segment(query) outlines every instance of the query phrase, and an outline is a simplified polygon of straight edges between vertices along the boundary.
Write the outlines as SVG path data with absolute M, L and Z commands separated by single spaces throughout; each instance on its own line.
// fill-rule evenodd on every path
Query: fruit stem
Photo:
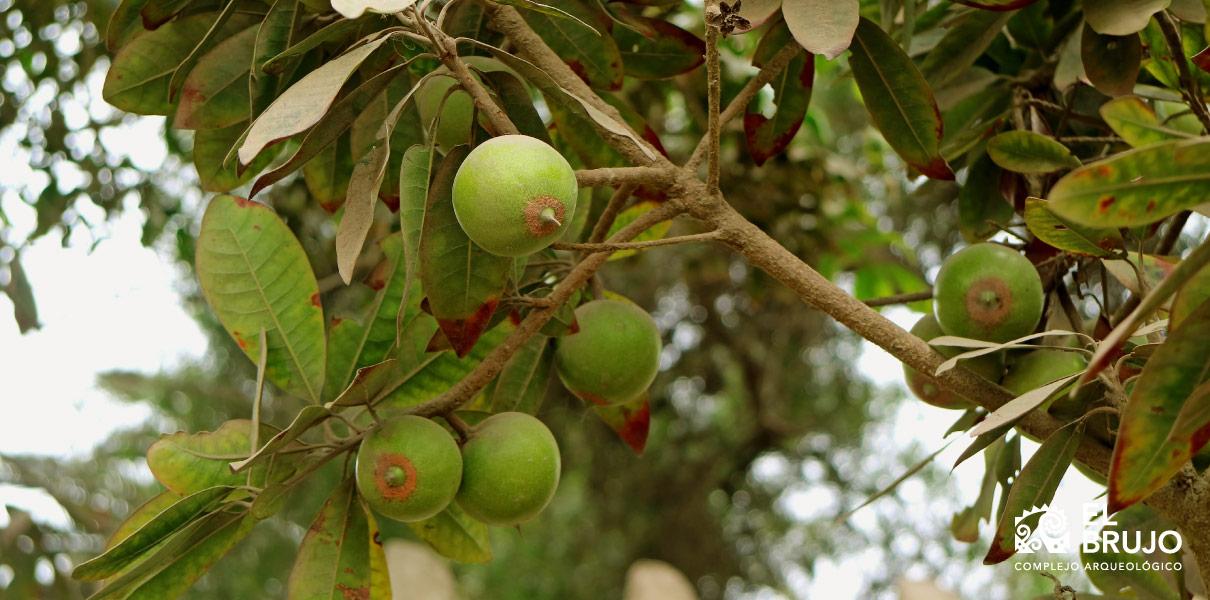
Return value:
M 462 441 L 469 439 L 471 433 L 471 429 L 469 425 L 453 412 L 445 413 L 444 418 L 457 433 Z
M 555 209 L 547 207 L 543 209 L 539 214 L 539 219 L 547 223 L 552 223 L 558 227 L 562 226 L 561 221 L 556 216 Z

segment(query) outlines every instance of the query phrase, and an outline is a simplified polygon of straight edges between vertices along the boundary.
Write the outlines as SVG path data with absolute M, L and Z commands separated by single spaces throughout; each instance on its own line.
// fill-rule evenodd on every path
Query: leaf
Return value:
M 592 411 L 629 446 L 636 455 L 640 455 L 644 452 L 650 429 L 650 407 L 648 394 L 644 393 L 638 397 L 623 403 L 605 406 L 590 404 Z
M 531 338 L 506 362 L 503 368 L 490 387 L 486 391 L 488 404 L 492 413 L 511 411 L 522 412 L 533 415 L 537 413 L 545 397 L 553 367 L 553 350 L 546 336 L 539 335 Z
M 959 227 L 965 239 L 969 242 L 985 241 L 1000 231 L 998 225 L 1008 225 L 1014 217 L 1013 207 L 1002 196 L 999 185 L 1002 170 L 984 153 L 970 168 L 965 182 L 958 194 Z
M 372 403 L 392 379 L 398 369 L 395 359 L 389 359 L 385 361 L 358 369 L 354 379 L 344 391 L 335 399 L 327 407 L 338 406 L 368 405 Z
M 806 114 L 813 88 L 815 71 L 813 54 L 798 54 L 770 83 L 774 92 L 773 100 L 776 107 L 771 119 L 766 117 L 759 111 L 759 98 L 755 98 L 747 106 L 743 122 L 748 150 L 757 166 L 763 165 L 768 159 L 781 153 L 787 148 L 799 129 Z M 783 25 L 772 29 L 763 37 L 754 54 L 753 65 L 760 68 L 787 43 L 792 43 L 788 30 Z
M 1108 125 L 1131 146 L 1137 148 L 1169 141 L 1194 137 L 1189 134 L 1163 125 L 1152 108 L 1138 96 L 1124 96 L 1108 101 L 1100 107 L 1100 114 Z
M 1025 465 L 1007 493 L 1006 500 L 990 549 L 984 559 L 984 564 L 997 564 L 1011 557 L 1016 552 L 1013 546 L 1017 525 L 1013 520 L 1028 510 L 1050 502 L 1073 459 L 1081 441 L 1084 428 L 1084 420 L 1067 425 L 1053 433 L 1041 446 Z M 1037 513 L 1022 523 L 1034 526 L 1041 515 Z
M 1044 403 L 1049 398 L 1079 377 L 1080 372 L 1051 382 L 1041 387 L 1027 392 L 1011 400 L 994 411 L 985 419 L 970 430 L 970 435 L 974 437 L 993 430 L 999 427 L 1013 422 Z
M 528 10 L 520 11 L 525 20 L 575 73 L 593 88 L 605 90 L 617 90 L 621 88 L 624 74 L 622 58 L 618 45 L 612 38 L 602 34 L 586 24 L 592 24 L 608 31 L 611 24 L 595 6 L 591 7 L 582 0 L 562 0 L 558 6 L 575 17 L 571 19 L 560 16 L 552 16 L 544 11 Z
M 247 128 L 247 121 L 220 129 L 200 129 L 194 134 L 193 158 L 202 190 L 209 192 L 228 192 L 245 184 L 272 162 L 277 153 L 276 149 L 269 148 L 264 151 L 240 174 L 235 164 L 223 164 L 226 158 Z
M 274 212 L 264 205 L 222 194 L 212 199 L 206 210 L 198 239 L 196 268 L 203 293 L 222 324 L 249 358 L 255 360 L 259 352 L 255 336 L 262 328 L 267 332 L 269 348 L 267 373 L 269 380 L 288 393 L 297 394 L 316 403 L 321 402 L 326 352 L 323 315 L 316 281 L 304 250 L 288 228 Z
M 407 524 L 414 534 L 427 543 L 442 556 L 463 563 L 488 563 L 492 556 L 488 526 L 468 515 L 455 503 L 450 504 L 447 508 L 436 516 L 422 521 Z
M 105 36 L 106 49 L 112 53 L 117 51 L 134 37 L 144 31 L 142 24 L 140 12 L 148 0 L 122 0 L 110 16 L 106 29 Z
M 251 421 L 243 419 L 225 421 L 216 431 L 195 433 L 179 432 L 162 436 L 147 449 L 147 464 L 155 478 L 168 489 L 180 495 L 190 494 L 216 486 L 238 486 L 245 482 L 246 477 L 232 471 L 228 463 L 245 458 L 249 455 Z M 278 432 L 270 426 L 262 424 L 261 437 L 269 440 Z
M 185 78 L 181 87 L 179 103 L 172 125 L 179 129 L 199 129 L 228 127 L 250 119 L 250 98 L 249 75 L 256 37 L 259 26 L 253 25 L 220 42 L 202 56 Z
M 380 403 L 380 411 L 404 410 L 413 407 L 433 398 L 446 391 L 469 373 L 497 346 L 511 333 L 513 327 L 509 321 L 505 320 L 483 334 L 470 352 L 464 357 L 460 358 L 449 352 L 434 353 L 427 355 L 410 376 L 401 379 L 396 389 L 392 390 Z
M 1086 23 L 1081 40 L 1081 56 L 1085 73 L 1090 82 L 1100 91 L 1111 96 L 1124 96 L 1132 93 L 1141 67 L 1143 52 L 1142 44 L 1137 34 L 1122 36 L 1103 35 L 1096 32 Z
M 247 164 L 267 145 L 303 131 L 319 122 L 332 104 L 343 85 L 364 60 L 391 37 L 385 35 L 362 45 L 358 46 L 309 73 L 279 96 L 253 123 L 238 153 L 241 163 Z
M 356 33 L 362 23 L 354 20 L 338 19 L 275 55 L 263 63 L 262 68 L 266 74 L 279 75 L 286 72 L 293 63 L 303 55 L 312 50 L 330 42 L 335 42 L 342 39 L 348 35 Z
M 415 4 L 416 0 L 331 0 L 332 8 L 346 18 L 351 19 L 359 18 L 366 11 L 383 14 L 399 13 Z
M 1157 12 L 1166 8 L 1171 4 L 1171 0 L 1100 0 L 1084 4 L 1085 17 L 1089 26 L 1098 33 L 1121 36 L 1139 32 L 1146 27 L 1152 16 Z
M 368 524 L 370 584 L 368 600 L 392 600 L 393 596 L 389 571 L 384 549 L 380 530 L 377 521 L 369 507 L 363 503 L 360 508 Z
M 167 115 L 174 109 L 169 97 L 169 82 L 176 68 L 202 39 L 216 18 L 216 13 L 202 13 L 173 21 L 155 30 L 138 35 L 123 45 L 115 56 L 106 76 L 102 91 L 104 99 L 115 107 L 128 112 L 145 115 Z
M 238 473 L 247 469 L 250 465 L 260 462 L 278 450 L 284 448 L 294 441 L 311 428 L 329 418 L 333 414 L 327 407 L 310 405 L 302 408 L 297 414 L 289 426 L 271 437 L 254 453 L 245 459 L 231 462 L 229 466 L 232 471 Z
M 403 246 L 404 280 L 403 303 L 407 302 L 414 290 L 414 284 L 418 276 L 421 234 L 425 217 L 430 178 L 436 153 L 432 148 L 414 144 L 406 150 L 401 163 L 400 182 L 400 204 L 399 213 Z
M 659 207 L 660 203 L 653 201 L 645 201 L 636 203 L 619 213 L 605 238 L 611 237 L 641 216 Z M 663 221 L 640 233 L 632 238 L 632 242 L 650 241 L 662 239 L 666 236 L 672 225 L 670 221 Z M 636 255 L 639 251 L 633 250 L 623 250 L 613 253 L 608 260 L 610 261 L 621 260 Z
M 351 478 L 341 483 L 328 498 L 313 521 L 302 541 L 287 583 L 287 596 L 293 600 L 368 598 L 371 583 L 369 526 Z
M 213 509 L 235 488 L 228 486 L 217 486 L 202 490 L 182 498 L 168 496 L 176 501 L 164 508 L 120 541 L 110 547 L 102 554 L 76 566 L 72 573 L 74 579 L 89 581 L 97 581 L 114 575 L 166 537 Z
M 314 200 L 328 213 L 336 213 L 345 203 L 353 169 L 352 154 L 350 147 L 350 136 L 342 135 L 333 143 L 329 144 L 302 166 L 303 179 L 308 191 Z
M 1047 201 L 1036 198 L 1027 198 L 1024 215 L 1026 224 L 1030 232 L 1039 239 L 1054 247 L 1067 252 L 1097 257 L 1113 256 L 1124 244 L 1120 232 L 1113 229 L 1096 229 L 1079 226 L 1061 219 L 1049 209 Z
M 0 289 L 9 299 L 13 307 L 13 315 L 19 331 L 22 334 L 41 327 L 38 316 L 37 303 L 33 293 L 33 289 L 22 265 L 19 253 L 8 262 L 9 282 Z
M 1187 463 L 1210 439 L 1210 420 L 1206 413 L 1204 393 L 1190 405 L 1185 404 L 1204 382 L 1210 381 L 1210 353 L 1205 352 L 1206 340 L 1210 338 L 1210 304 L 1205 304 L 1190 315 L 1181 328 L 1171 332 L 1166 341 L 1151 356 L 1138 379 L 1123 412 L 1109 473 L 1108 509 L 1112 513 L 1145 499 L 1161 487 Z
M 281 90 L 282 78 L 277 74 L 270 74 L 264 70 L 265 64 L 274 57 L 287 50 L 294 41 L 294 37 L 305 12 L 304 7 L 300 0 L 274 0 L 264 19 L 259 25 L 255 41 L 250 68 L 249 91 L 251 116 L 253 120 L 264 111 Z
M 162 512 L 181 500 L 181 496 L 170 491 L 163 491 L 145 502 L 133 510 L 127 517 L 108 538 L 105 545 L 105 551 L 116 546 L 153 519 Z
M 534 106 L 530 91 L 518 77 L 506 71 L 482 72 L 478 74 L 484 82 L 489 85 L 499 99 L 501 106 L 516 126 L 521 134 L 541 140 L 548 144 L 552 143 L 547 127 Z
M 619 8 L 615 11 L 621 22 L 630 26 L 614 27 L 613 36 L 620 51 L 625 75 L 638 79 L 666 79 L 692 71 L 704 63 L 705 43 L 693 34 L 665 20 L 640 16 Z
M 850 47 L 858 27 L 860 3 L 858 0 L 782 0 L 782 13 L 786 24 L 799 44 L 810 53 L 819 54 L 830 60 L 835 58 Z
M 1062 218 L 1081 224 L 1096 227 L 1130 227 L 1152 223 L 1170 215 L 1202 204 L 1210 194 L 1210 138 L 1161 143 L 1128 151 L 1072 171 L 1055 184 L 1050 193 L 1051 209 Z
M 1031 5 L 1038 0 L 954 0 L 958 3 L 987 10 L 998 11 L 1011 11 Z
M 356 369 L 356 363 L 360 357 L 362 341 L 365 337 L 365 329 L 359 321 L 346 317 L 337 316 L 330 320 L 328 328 L 328 344 L 326 373 L 323 397 L 325 402 L 335 398 L 349 382 Z
M 459 356 L 466 356 L 488 325 L 503 292 L 512 264 L 511 258 L 492 255 L 475 245 L 461 228 L 454 212 L 451 196 L 454 176 L 468 153 L 465 146 L 451 150 L 438 167 L 428 196 L 420 248 L 420 276 L 433 316 Z
M 867 109 L 874 123 L 894 150 L 915 169 L 934 179 L 950 180 L 954 178 L 953 172 L 940 155 L 939 145 L 943 132 L 941 117 L 932 92 L 924 78 L 911 60 L 886 33 L 869 20 L 862 19 L 856 30 L 850 64 Z
M 980 521 L 990 521 L 990 519 L 997 481 L 997 468 L 1001 453 L 1006 451 L 1002 438 L 997 438 L 995 445 L 991 447 L 984 453 L 985 463 L 985 470 L 980 487 L 980 492 L 974 504 L 966 507 L 951 519 L 951 532 L 955 539 L 967 543 L 974 543 L 978 541 Z
M 1176 329 L 1199 307 L 1210 301 L 1210 268 L 1202 266 L 1197 273 L 1189 278 L 1188 282 L 1183 284 L 1179 292 L 1177 292 L 1173 300 L 1170 315 L 1170 329 Z
M 892 492 L 900 485 L 925 468 L 940 454 L 952 444 L 953 439 L 915 464 L 886 486 L 869 496 L 860 504 L 834 519 L 837 524 L 848 520 L 854 513 Z
M 145 600 L 154 600 L 179 597 L 218 560 L 250 532 L 257 521 L 245 513 L 213 513 L 178 531 L 155 548 L 152 553 L 115 578 L 101 590 L 92 596 L 90 600 L 113 598 Z
M 1049 137 L 1029 131 L 1017 131 L 1002 132 L 989 140 L 987 150 L 990 157 L 1005 170 L 1028 174 L 1043 174 L 1069 168 L 1079 167 L 1081 163 L 1067 148 L 1057 141 Z
M 1000 34 L 1003 28 L 1014 15 L 1012 12 L 970 11 L 957 19 L 937 44 L 926 56 L 919 68 L 932 89 L 939 89 L 967 72 Z

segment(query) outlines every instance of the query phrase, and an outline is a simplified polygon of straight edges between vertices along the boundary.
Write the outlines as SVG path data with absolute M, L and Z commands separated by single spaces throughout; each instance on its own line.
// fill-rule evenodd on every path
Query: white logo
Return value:
M 1083 504 L 1081 518 L 1081 534 L 1079 538 L 1079 549 L 1085 553 L 1108 552 L 1140 553 L 1149 554 L 1157 550 L 1171 554 L 1179 552 L 1184 542 L 1177 531 L 1123 531 L 1116 528 L 1117 523 L 1107 515 L 1104 501 Z M 1073 552 L 1072 535 L 1068 512 L 1059 507 L 1045 504 L 1029 508 L 1014 520 L 1014 550 L 1023 554 L 1036 554 L 1044 549 L 1049 553 L 1056 554 Z
M 1019 553 L 1035 553 L 1044 548 L 1050 553 L 1062 553 L 1071 552 L 1070 533 L 1067 518 L 1063 511 L 1051 508 L 1047 503 L 1039 507 L 1032 507 L 1023 512 L 1021 516 L 1015 518 L 1014 548 Z

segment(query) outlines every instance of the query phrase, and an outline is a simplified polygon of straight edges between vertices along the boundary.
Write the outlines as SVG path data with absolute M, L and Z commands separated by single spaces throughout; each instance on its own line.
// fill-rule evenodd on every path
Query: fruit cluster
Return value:
M 1034 265 L 1022 255 L 1007 247 L 991 243 L 979 243 L 961 250 L 944 261 L 936 280 L 934 291 L 934 314 L 923 317 L 910 329 L 913 334 L 926 341 L 946 335 L 998 343 L 1003 343 L 1032 334 L 1041 320 L 1045 299 L 1041 280 Z M 1035 350 L 1007 357 L 1004 350 L 963 361 L 961 365 L 990 381 L 998 382 L 1015 394 L 1020 395 L 1082 370 L 1087 364 L 1081 354 L 1051 348 Z M 923 401 L 942 408 L 959 409 L 972 406 L 968 400 L 941 388 L 933 379 L 904 365 L 905 380 L 910 390 Z M 947 359 L 961 353 L 962 348 L 941 346 L 936 348 Z
M 393 418 L 367 435 L 359 447 L 356 463 L 356 479 L 358 491 L 372 508 L 386 517 L 405 522 L 414 522 L 434 517 L 454 501 L 468 514 L 490 525 L 509 526 L 521 524 L 536 517 L 552 499 L 559 481 L 561 464 L 559 450 L 553 435 L 541 421 L 525 413 L 505 412 L 490 416 L 473 428 L 460 447 L 451 433 L 431 419 L 415 416 Z

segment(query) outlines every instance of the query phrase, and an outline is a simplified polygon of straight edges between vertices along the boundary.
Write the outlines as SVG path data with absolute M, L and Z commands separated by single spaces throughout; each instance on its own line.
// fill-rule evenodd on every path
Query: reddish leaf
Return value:
M 771 83 L 774 91 L 775 112 L 770 119 L 759 112 L 759 101 L 749 102 L 743 121 L 748 150 L 756 165 L 761 165 L 770 158 L 784 152 L 799 129 L 806 114 L 812 91 L 814 78 L 814 55 L 806 53 L 798 55 Z M 789 30 L 783 24 L 772 29 L 763 37 L 754 54 L 753 65 L 759 68 L 783 47 L 794 42 Z
M 1139 74 L 1143 53 L 1142 44 L 1137 34 L 1117 36 L 1099 34 L 1086 24 L 1083 32 L 1081 44 L 1081 55 L 1085 73 L 1092 84 L 1100 91 L 1111 96 L 1124 96 L 1132 93 Z
M 693 34 L 667 21 L 634 15 L 622 8 L 617 8 L 614 13 L 626 26 L 614 27 L 613 35 L 621 52 L 625 74 L 640 79 L 663 79 L 691 71 L 704 63 L 705 43 Z
M 592 409 L 635 453 L 640 455 L 644 452 L 650 427 L 650 408 L 648 396 L 644 394 L 623 404 L 611 405 L 593 405 Z
M 1205 72 L 1210 73 L 1210 46 L 1196 53 L 1191 59 L 1193 64 Z

